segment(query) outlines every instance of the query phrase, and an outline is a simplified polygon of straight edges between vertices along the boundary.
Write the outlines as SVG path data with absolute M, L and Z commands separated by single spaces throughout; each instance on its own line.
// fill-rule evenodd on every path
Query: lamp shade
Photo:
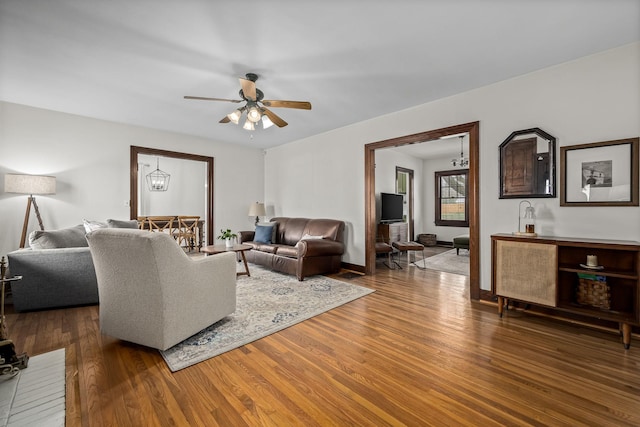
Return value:
M 56 190 L 56 178 L 52 176 L 30 175 L 16 174 L 5 174 L 5 192 L 10 193 L 14 193 L 35 195 L 55 194 Z
M 262 203 L 256 202 L 250 206 L 249 214 L 247 215 L 252 216 L 265 216 L 266 214 L 265 207 L 264 203 Z

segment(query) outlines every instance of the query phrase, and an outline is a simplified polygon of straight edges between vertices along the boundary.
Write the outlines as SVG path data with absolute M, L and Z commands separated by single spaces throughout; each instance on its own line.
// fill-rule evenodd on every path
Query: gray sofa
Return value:
M 29 235 L 30 248 L 17 250 L 7 254 L 10 274 L 22 276 L 22 280 L 12 283 L 12 298 L 14 310 L 20 312 L 25 311 L 93 304 L 99 303 L 96 275 L 91 255 L 85 235 L 85 226 L 81 225 L 55 231 L 34 231 Z M 108 220 L 108 226 L 133 228 L 135 221 L 124 221 Z

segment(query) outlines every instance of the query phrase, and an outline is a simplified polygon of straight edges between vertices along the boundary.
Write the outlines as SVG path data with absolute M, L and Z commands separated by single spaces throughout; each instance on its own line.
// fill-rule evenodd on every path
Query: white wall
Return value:
M 498 185 L 498 146 L 512 131 L 538 127 L 556 137 L 559 146 L 635 137 L 640 134 L 640 42 L 628 45 L 426 104 L 268 150 L 265 165 L 265 197 L 279 215 L 338 218 L 346 221 L 348 232 L 346 262 L 361 265 L 365 263 L 364 238 L 364 144 L 472 121 L 480 121 L 480 240 L 481 288 L 490 289 L 490 235 L 499 232 L 513 232 L 517 226 L 518 199 L 500 200 Z M 640 240 L 640 210 L 636 207 L 601 208 L 559 207 L 559 198 L 531 200 L 537 209 L 539 229 L 545 234 L 585 237 Z
M 0 189 L 4 190 L 4 173 L 17 173 L 54 175 L 57 179 L 57 194 L 48 196 L 36 196 L 46 230 L 78 225 L 83 219 L 104 220 L 108 218 L 129 219 L 129 155 L 130 146 L 134 145 L 214 157 L 214 232 L 224 227 L 236 230 L 253 229 L 253 221 L 248 216 L 249 204 L 263 200 L 264 153 L 260 150 L 237 146 L 185 135 L 148 129 L 8 103 L 0 102 Z M 26 196 L 0 192 L 0 221 L 1 227 L 0 256 L 18 247 L 27 200 Z M 39 229 L 36 217 L 32 210 L 29 231 Z M 179 186 L 180 182 L 172 181 L 171 186 Z

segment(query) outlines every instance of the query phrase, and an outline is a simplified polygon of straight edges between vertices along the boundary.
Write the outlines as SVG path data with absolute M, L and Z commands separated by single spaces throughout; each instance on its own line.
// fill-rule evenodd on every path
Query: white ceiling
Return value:
M 262 148 L 275 146 L 424 103 L 628 43 L 640 40 L 640 0 L 327 0 L 319 1 L 273 0 L 217 1 L 207 0 L 0 0 L 0 100 Z M 236 125 L 217 123 L 238 104 L 184 100 L 184 95 L 238 99 L 239 80 L 247 71 L 259 74 L 258 86 L 268 99 L 311 101 L 313 110 L 274 109 L 290 126 L 249 132 Z

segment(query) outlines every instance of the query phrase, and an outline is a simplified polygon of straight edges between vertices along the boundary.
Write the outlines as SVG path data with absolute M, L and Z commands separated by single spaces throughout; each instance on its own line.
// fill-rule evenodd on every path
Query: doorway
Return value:
M 479 121 L 419 133 L 371 143 L 365 145 L 365 240 L 366 244 L 365 253 L 365 274 L 375 274 L 375 249 L 376 227 L 375 182 L 375 153 L 377 149 L 396 147 L 438 139 L 442 137 L 464 133 L 469 133 L 469 180 L 468 184 L 469 192 L 470 277 L 470 299 L 480 300 L 479 267 L 479 134 Z
M 414 182 L 414 170 L 397 166 L 396 167 L 396 193 L 403 195 L 403 216 L 408 225 L 408 240 L 410 241 L 414 240 Z

